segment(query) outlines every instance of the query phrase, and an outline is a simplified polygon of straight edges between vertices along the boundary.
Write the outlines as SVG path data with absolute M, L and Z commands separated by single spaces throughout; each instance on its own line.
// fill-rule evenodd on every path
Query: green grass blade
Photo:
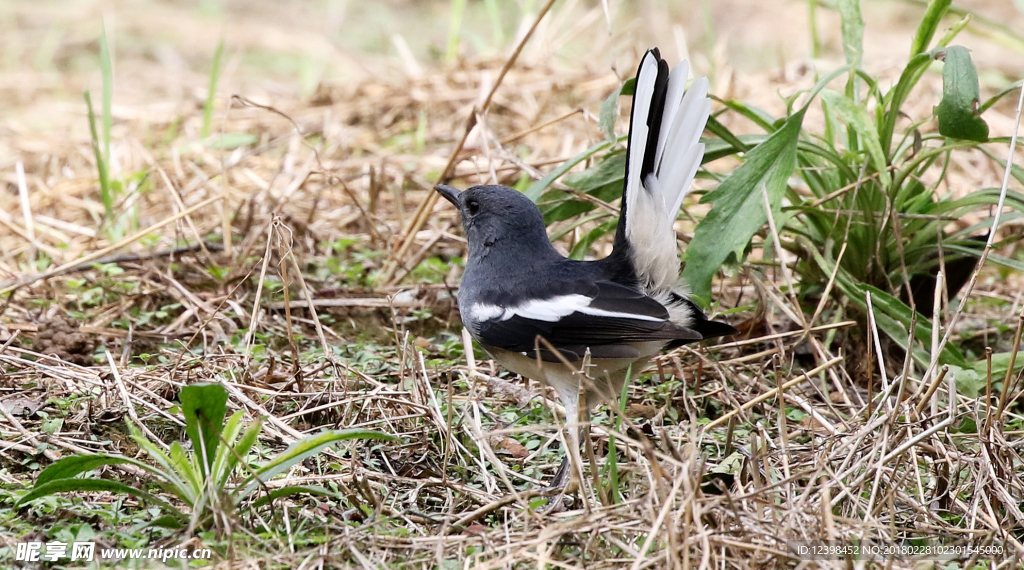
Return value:
M 888 190 L 891 186 L 892 180 L 888 168 L 888 164 L 875 127 L 864 106 L 859 105 L 845 95 L 829 90 L 823 90 L 820 95 L 823 101 L 836 111 L 846 124 L 856 132 L 860 141 L 866 148 L 870 161 L 884 188 Z
M 109 165 L 112 123 L 113 66 L 112 55 L 109 49 L 105 23 L 101 30 L 100 43 L 100 64 L 102 80 L 102 114 L 104 159 Z
M 214 55 L 209 80 L 207 97 L 204 103 L 203 114 L 203 122 L 201 131 L 201 135 L 204 139 L 209 136 L 211 128 L 213 109 L 216 96 L 217 88 L 222 68 L 222 63 L 224 48 L 224 40 L 222 36 L 219 42 Z
M 863 56 L 863 43 L 864 23 L 860 9 L 860 0 L 838 0 L 838 7 L 841 19 L 841 28 L 844 52 L 847 64 L 852 68 L 857 68 Z
M 912 59 L 919 54 L 926 52 L 930 43 L 940 24 L 943 17 L 949 9 L 953 0 L 932 0 L 929 4 L 916 31 L 911 47 L 909 57 Z
M 244 460 L 246 456 L 255 444 L 262 429 L 262 420 L 259 419 L 247 428 L 238 442 L 234 446 L 230 448 L 231 452 L 228 458 L 226 468 L 223 472 L 222 477 L 219 484 L 223 485 L 227 483 L 228 478 L 240 461 Z
M 580 163 L 585 161 L 597 153 L 609 147 L 612 143 L 606 140 L 592 146 L 551 171 L 546 175 L 532 184 L 524 193 L 528 197 L 533 201 L 537 202 L 545 190 L 556 180 Z
M 109 174 L 106 162 L 102 149 L 97 129 L 95 112 L 92 103 L 90 91 L 85 91 L 83 95 L 86 102 L 92 147 L 97 166 L 100 188 L 100 198 L 108 218 L 113 218 L 113 198 L 109 178 Z
M 446 54 L 445 60 L 449 63 L 453 63 L 457 59 L 462 22 L 466 4 L 466 0 L 450 0 L 449 30 Z

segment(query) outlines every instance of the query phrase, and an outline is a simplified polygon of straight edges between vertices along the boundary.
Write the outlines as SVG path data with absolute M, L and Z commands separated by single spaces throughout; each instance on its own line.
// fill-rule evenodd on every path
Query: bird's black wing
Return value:
M 598 283 L 579 281 L 546 285 L 546 290 L 559 293 L 542 298 L 521 298 L 513 301 L 495 299 L 495 303 L 488 303 L 486 295 L 466 309 L 471 313 L 463 317 L 474 334 L 483 344 L 532 355 L 539 343 L 542 358 L 552 362 L 559 358 L 536 339 L 541 336 L 571 362 L 582 358 L 588 348 L 594 358 L 635 358 L 640 354 L 634 343 L 654 341 L 700 340 L 699 332 L 672 323 L 666 308 L 654 299 L 625 286 L 606 281 Z

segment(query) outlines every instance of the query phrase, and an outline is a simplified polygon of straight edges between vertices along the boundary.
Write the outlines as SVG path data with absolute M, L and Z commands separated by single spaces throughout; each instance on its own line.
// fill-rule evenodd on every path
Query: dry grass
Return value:
M 270 108 L 239 97 L 224 100 L 214 131 L 256 135 L 254 144 L 223 150 L 198 139 L 201 109 L 156 116 L 124 112 L 115 129 L 116 176 L 127 182 L 115 209 L 127 231 L 113 238 L 99 198 L 88 139 L 3 140 L 25 171 L 3 170 L 10 191 L 0 195 L 0 288 L 11 295 L 0 302 L 0 498 L 8 502 L 48 462 L 73 452 L 139 452 L 125 435 L 124 418 L 136 419 L 158 442 L 182 438 L 183 423 L 173 403 L 181 385 L 206 380 L 224 383 L 231 395 L 229 406 L 266 419 L 262 449 L 276 449 L 324 427 L 373 427 L 401 437 L 400 444 L 347 446 L 305 463 L 271 485 L 320 484 L 335 488 L 346 500 L 279 500 L 279 519 L 269 523 L 245 511 L 217 536 L 160 535 L 153 543 L 213 545 L 223 567 L 739 568 L 852 567 L 845 562 L 800 562 L 786 551 L 786 540 L 868 540 L 890 545 L 911 538 L 999 544 L 1006 555 L 961 560 L 959 567 L 1016 568 L 1024 555 L 1022 382 L 1016 377 L 992 378 L 976 398 L 958 394 L 950 372 L 929 373 L 878 346 L 851 347 L 857 326 L 826 307 L 814 322 L 767 275 L 748 267 L 716 288 L 721 307 L 736 307 L 748 335 L 714 346 L 682 349 L 657 360 L 648 379 L 631 387 L 626 414 L 599 415 L 594 440 L 603 473 L 610 438 L 617 444 L 621 502 L 613 503 L 589 481 L 572 507 L 548 514 L 536 510 L 538 484 L 553 471 L 558 438 L 554 399 L 532 398 L 529 386 L 465 355 L 450 289 L 458 280 L 463 242 L 452 210 L 439 205 L 409 237 L 405 254 L 392 256 L 462 135 L 473 106 L 481 104 L 508 59 L 480 57 L 404 79 L 365 78 L 347 85 L 323 85 L 310 98 L 281 98 Z M 463 184 L 494 180 L 509 184 L 547 170 L 603 137 L 592 114 L 619 78 L 584 66 L 575 71 L 528 57 L 512 66 L 458 155 L 451 174 Z M 949 306 L 942 322 L 960 321 L 953 340 L 1016 351 L 1020 343 L 1024 282 L 985 269 L 964 314 Z M 719 61 L 717 85 L 752 104 L 778 105 L 775 90 L 791 93 L 811 82 L 808 69 L 734 76 Z M 951 168 L 953 185 L 998 185 L 1002 172 L 973 170 L 969 158 Z M 21 510 L 42 536 L 72 510 Z M 1008 103 L 992 122 L 994 134 L 1009 134 L 1013 110 Z M 79 498 L 95 509 L 120 509 L 109 495 Z M 915 556 L 894 556 L 886 567 L 915 569 Z M 1 547 L 29 539 L 0 530 Z M 137 473 L 114 470 L 104 476 L 130 478 Z M 438 262 L 413 271 L 423 258 Z M 392 279 L 370 279 L 384 269 Z

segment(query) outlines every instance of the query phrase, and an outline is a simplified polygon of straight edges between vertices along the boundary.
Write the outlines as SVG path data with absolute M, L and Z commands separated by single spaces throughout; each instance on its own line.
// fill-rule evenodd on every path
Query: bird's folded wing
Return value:
M 547 291 L 559 291 L 556 295 L 508 300 L 491 304 L 481 301 L 469 307 L 470 315 L 466 315 L 477 338 L 487 345 L 532 355 L 539 343 L 544 360 L 558 360 L 537 338 L 542 337 L 570 361 L 580 359 L 589 347 L 594 358 L 634 358 L 638 350 L 631 344 L 650 341 L 699 340 L 702 336 L 695 331 L 672 323 L 666 308 L 654 299 L 627 287 L 609 282 L 581 282 L 548 284 Z

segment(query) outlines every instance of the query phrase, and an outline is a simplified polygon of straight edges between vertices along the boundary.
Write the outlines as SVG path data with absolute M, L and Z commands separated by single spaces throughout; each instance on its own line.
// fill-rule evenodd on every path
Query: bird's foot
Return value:
M 570 461 L 566 457 L 560 465 L 555 474 L 550 484 L 542 490 L 544 494 L 550 496 L 554 495 L 554 497 L 547 505 L 540 509 L 540 512 L 547 514 L 552 514 L 564 511 L 575 503 L 575 499 L 573 496 L 579 488 L 579 483 L 573 472 Z M 566 499 L 570 501 L 566 505 Z

